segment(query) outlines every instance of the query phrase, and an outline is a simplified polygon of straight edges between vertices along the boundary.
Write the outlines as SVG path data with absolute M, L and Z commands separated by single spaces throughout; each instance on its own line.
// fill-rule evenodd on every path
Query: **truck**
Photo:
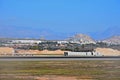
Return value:
M 64 52 L 64 56 L 102 56 L 100 53 L 96 52 L 91 52 L 87 51 L 89 52 Z

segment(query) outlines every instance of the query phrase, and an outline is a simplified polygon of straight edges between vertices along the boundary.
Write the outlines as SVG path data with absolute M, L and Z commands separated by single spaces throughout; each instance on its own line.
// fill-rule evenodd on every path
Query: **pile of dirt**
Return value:
M 41 50 L 43 51 L 35 50 L 17 50 L 16 52 L 20 54 L 62 54 L 60 55 L 64 54 L 64 51 L 60 50 L 51 51 L 47 50 Z
M 16 50 L 16 53 L 21 54 L 39 54 L 41 52 L 38 50 L 23 50 L 19 49 L 21 50 Z
M 46 50 L 38 51 L 40 50 L 17 50 L 16 52 L 19 54 L 51 54 L 55 55 L 53 54 L 63 55 L 65 51 L 59 50 L 52 51 Z M 109 48 L 96 48 L 96 52 L 100 53 L 105 56 L 120 56 L 120 51 Z M 5 47 L 0 47 L 0 54 L 10 54 L 14 53 L 14 49 L 13 48 Z
M 120 51 L 114 49 L 108 48 L 98 48 L 97 47 L 96 52 L 100 53 L 105 56 L 120 56 Z M 43 50 L 44 51 L 40 51 L 39 54 L 64 54 L 65 51 L 57 50 L 55 51 Z
M 109 48 L 96 48 L 96 52 L 98 52 L 105 56 L 120 56 L 120 51 Z
M 14 49 L 13 48 L 5 47 L 0 47 L 0 54 L 10 54 L 14 53 Z
M 44 51 L 40 51 L 40 54 L 64 54 L 64 51 L 58 50 L 52 51 L 46 50 L 42 50 Z

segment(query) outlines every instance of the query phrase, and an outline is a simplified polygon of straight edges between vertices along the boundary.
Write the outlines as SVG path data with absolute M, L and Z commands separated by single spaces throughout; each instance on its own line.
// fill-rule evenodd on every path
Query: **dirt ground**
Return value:
M 45 54 L 43 55 L 48 54 L 48 55 L 51 54 L 49 55 L 53 54 L 54 56 L 54 54 L 63 55 L 65 51 L 59 50 L 51 51 L 45 50 L 41 51 L 37 50 L 17 50 L 17 53 L 20 54 Z M 120 51 L 109 48 L 96 48 L 96 52 L 101 53 L 101 55 L 108 56 L 120 56 Z M 10 54 L 14 53 L 14 49 L 13 48 L 5 47 L 0 47 L 0 54 Z
M 96 52 L 98 52 L 105 56 L 120 56 L 120 51 L 109 48 L 98 48 L 97 47 Z
M 41 51 L 37 50 L 18 50 L 17 52 L 20 54 L 25 54 L 23 53 L 32 54 L 30 53 L 35 54 L 64 54 L 64 51 L 59 50 L 51 51 L 45 50 Z
M 14 53 L 14 49 L 13 48 L 5 47 L 0 47 L 0 54 L 10 54 Z
M 19 54 L 23 53 L 27 53 L 30 54 L 28 53 L 32 54 L 30 53 L 35 54 L 59 54 L 63 55 L 65 51 L 58 50 L 52 51 L 45 50 L 41 51 L 37 50 L 19 50 L 18 52 Z M 120 56 L 120 51 L 109 48 L 96 48 L 96 52 L 100 53 L 105 56 Z

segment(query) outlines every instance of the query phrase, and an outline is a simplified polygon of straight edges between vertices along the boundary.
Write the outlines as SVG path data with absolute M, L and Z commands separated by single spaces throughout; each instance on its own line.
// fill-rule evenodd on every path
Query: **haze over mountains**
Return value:
M 91 35 L 94 39 L 101 40 L 114 36 L 120 36 L 120 27 L 111 27 L 109 28 L 104 31 L 100 32 L 96 32 L 90 33 L 90 37 Z
M 13 27 L 9 26 L 4 26 L 6 27 L 0 27 L 0 37 L 7 38 L 37 38 L 38 40 L 38 38 L 53 39 L 65 39 L 66 37 L 67 36 L 63 33 L 56 32 L 49 29 L 44 29 L 33 27 L 23 27 L 25 28 L 18 27 L 14 26 L 16 27 L 11 26 Z
M 1 27 L 0 28 L 0 37 L 7 38 L 35 38 L 39 39 L 40 38 L 44 38 L 50 40 L 62 40 L 70 37 L 76 34 L 80 34 L 80 31 L 79 33 L 77 32 L 78 33 L 74 32 L 68 33 L 64 32 L 64 33 L 53 31 L 49 29 L 44 29 L 32 27 L 25 27 L 23 28 L 19 27 L 3 26 Z M 119 36 L 120 34 L 120 27 L 111 27 L 106 30 L 101 32 L 97 32 L 83 33 L 86 34 L 92 37 L 93 39 L 98 40 L 102 40 L 108 38 L 112 36 Z

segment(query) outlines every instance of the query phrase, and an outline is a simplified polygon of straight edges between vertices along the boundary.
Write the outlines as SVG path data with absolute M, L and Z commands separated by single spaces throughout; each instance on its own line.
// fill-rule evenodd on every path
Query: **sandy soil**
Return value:
M 96 48 L 96 52 L 98 52 L 105 56 L 120 56 L 120 51 L 109 48 Z
M 21 54 L 21 53 L 24 54 L 24 53 L 31 54 L 31 53 L 34 54 L 59 54 L 63 55 L 65 51 L 58 50 L 54 51 L 42 50 L 44 51 L 34 50 L 18 50 L 18 53 Z M 120 56 L 120 51 L 109 48 L 96 48 L 96 52 L 100 53 L 105 56 Z
M 64 54 L 64 51 L 59 50 L 51 51 L 45 50 L 41 51 L 37 50 L 18 50 L 17 53 L 22 54 L 26 53 L 27 54 L 32 54 L 30 53 L 35 54 Z
M 52 51 L 45 50 L 41 51 L 37 50 L 17 50 L 17 53 L 20 54 L 54 54 L 52 55 L 56 54 L 60 54 L 63 55 L 65 51 L 58 50 Z M 109 48 L 96 48 L 96 52 L 100 53 L 105 56 L 120 56 L 120 51 Z M 5 47 L 0 47 L 0 54 L 10 54 L 14 53 L 14 49 L 13 48 Z
M 13 48 L 5 47 L 0 47 L 0 54 L 11 54 L 15 51 L 14 50 Z

